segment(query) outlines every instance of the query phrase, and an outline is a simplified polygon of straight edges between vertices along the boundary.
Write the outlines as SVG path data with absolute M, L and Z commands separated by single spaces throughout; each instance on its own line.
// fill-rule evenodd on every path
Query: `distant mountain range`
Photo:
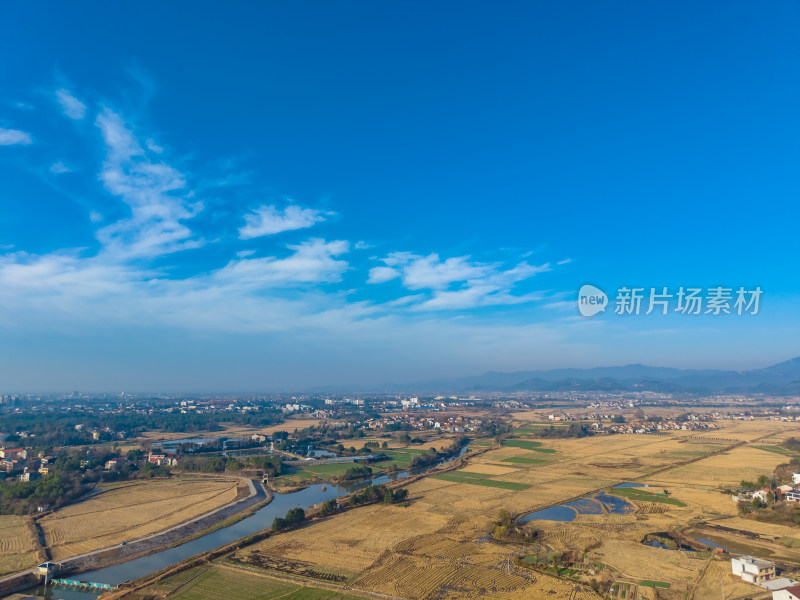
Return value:
M 694 394 L 725 393 L 761 393 L 778 396 L 800 394 L 800 356 L 769 367 L 745 371 L 702 370 L 655 367 L 638 364 L 615 367 L 600 367 L 588 369 L 559 369 L 505 373 L 491 371 L 479 376 L 418 382 L 404 385 L 390 384 L 374 387 L 386 391 L 457 393 L 479 392 L 560 391 L 646 391 Z

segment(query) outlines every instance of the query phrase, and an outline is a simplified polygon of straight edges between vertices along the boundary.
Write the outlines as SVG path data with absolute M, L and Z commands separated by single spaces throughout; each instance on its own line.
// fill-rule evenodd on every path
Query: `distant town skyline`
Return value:
M 738 370 L 759 369 L 800 355 L 800 251 L 797 240 L 800 142 L 799 6 L 786 2 L 756 7 L 743 3 L 672 3 L 668 11 L 629 2 L 561 4 L 440 2 L 432 5 L 331 3 L 181 4 L 130 7 L 100 3 L 30 5 L 18 2 L 3 4 L 0 113 L 0 393 L 67 391 L 307 390 L 314 387 L 420 381 L 503 371 L 644 364 L 661 367 Z M 609 299 L 605 311 L 578 311 L 578 291 L 584 285 Z M 641 311 L 615 310 L 621 290 L 641 290 Z M 707 302 L 697 314 L 679 310 L 687 289 L 699 289 Z M 727 311 L 705 310 L 719 289 L 731 291 Z M 737 304 L 737 290 L 757 294 L 758 305 Z

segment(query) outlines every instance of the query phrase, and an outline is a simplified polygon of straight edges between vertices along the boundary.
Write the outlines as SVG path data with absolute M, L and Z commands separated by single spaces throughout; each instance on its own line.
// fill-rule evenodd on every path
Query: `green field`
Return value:
M 644 580 L 639 583 L 640 586 L 644 587 L 669 589 L 671 584 L 667 582 L 656 581 L 652 580 Z
M 354 596 L 337 591 L 288 583 L 242 570 L 225 568 L 215 565 L 199 567 L 180 573 L 161 582 L 155 589 L 167 591 L 169 600 L 271 600 L 279 598 L 283 600 L 359 600 Z
M 414 457 L 425 454 L 426 450 L 410 448 L 382 450 L 380 452 L 389 456 L 390 460 L 371 463 L 333 463 L 304 466 L 292 471 L 285 473 L 277 478 L 276 485 L 291 485 L 302 484 L 309 480 L 316 478 L 326 479 L 340 477 L 348 469 L 358 464 L 363 464 L 370 467 L 377 475 L 393 466 L 401 470 L 407 468 Z
M 502 459 L 502 462 L 514 463 L 523 464 L 536 464 L 545 462 L 545 460 L 543 459 L 534 458 L 519 456 Z
M 796 456 L 798 453 L 787 449 L 780 446 L 764 445 L 757 445 L 752 447 L 760 450 L 779 454 L 787 456 Z
M 302 469 L 306 471 L 323 477 L 334 477 L 342 475 L 346 470 L 358 464 L 359 463 L 332 463 L 328 464 L 311 465 Z M 373 467 L 374 471 L 374 465 L 367 465 Z
M 682 507 L 686 506 L 686 504 L 676 499 L 645 491 L 640 488 L 618 488 L 609 490 L 609 493 L 618 496 L 632 500 L 674 505 Z
M 541 442 L 526 440 L 510 439 L 504 441 L 504 446 L 511 447 L 515 447 L 530 450 L 541 447 Z
M 489 478 L 485 474 L 460 472 L 456 471 L 434 476 L 433 478 L 456 483 L 465 483 L 511 490 L 520 490 L 527 489 L 530 485 L 514 482 L 500 481 Z

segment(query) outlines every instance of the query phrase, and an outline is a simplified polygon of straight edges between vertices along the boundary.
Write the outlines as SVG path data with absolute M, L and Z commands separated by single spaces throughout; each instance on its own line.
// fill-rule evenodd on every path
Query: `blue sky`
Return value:
M 800 161 L 800 9 L 796 3 L 676 2 L 661 7 L 637 2 L 459 2 L 125 3 L 3 3 L 0 13 L 0 286 L 0 388 L 8 391 L 304 389 L 316 385 L 418 380 L 504 370 L 641 363 L 683 367 L 757 368 L 800 354 L 798 165 Z M 589 282 L 614 296 L 619 287 L 762 288 L 758 315 L 616 315 L 612 309 L 588 319 L 577 313 L 577 289 Z

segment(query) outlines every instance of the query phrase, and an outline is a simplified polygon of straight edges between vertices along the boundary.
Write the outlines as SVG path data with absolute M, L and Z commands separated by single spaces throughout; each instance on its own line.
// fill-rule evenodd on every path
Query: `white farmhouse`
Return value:
M 773 591 L 772 596 L 772 600 L 800 600 L 800 586 L 792 586 L 779 590 Z
M 742 578 L 742 580 L 751 583 L 760 583 L 775 578 L 776 573 L 774 563 L 747 555 L 731 559 L 732 573 Z

